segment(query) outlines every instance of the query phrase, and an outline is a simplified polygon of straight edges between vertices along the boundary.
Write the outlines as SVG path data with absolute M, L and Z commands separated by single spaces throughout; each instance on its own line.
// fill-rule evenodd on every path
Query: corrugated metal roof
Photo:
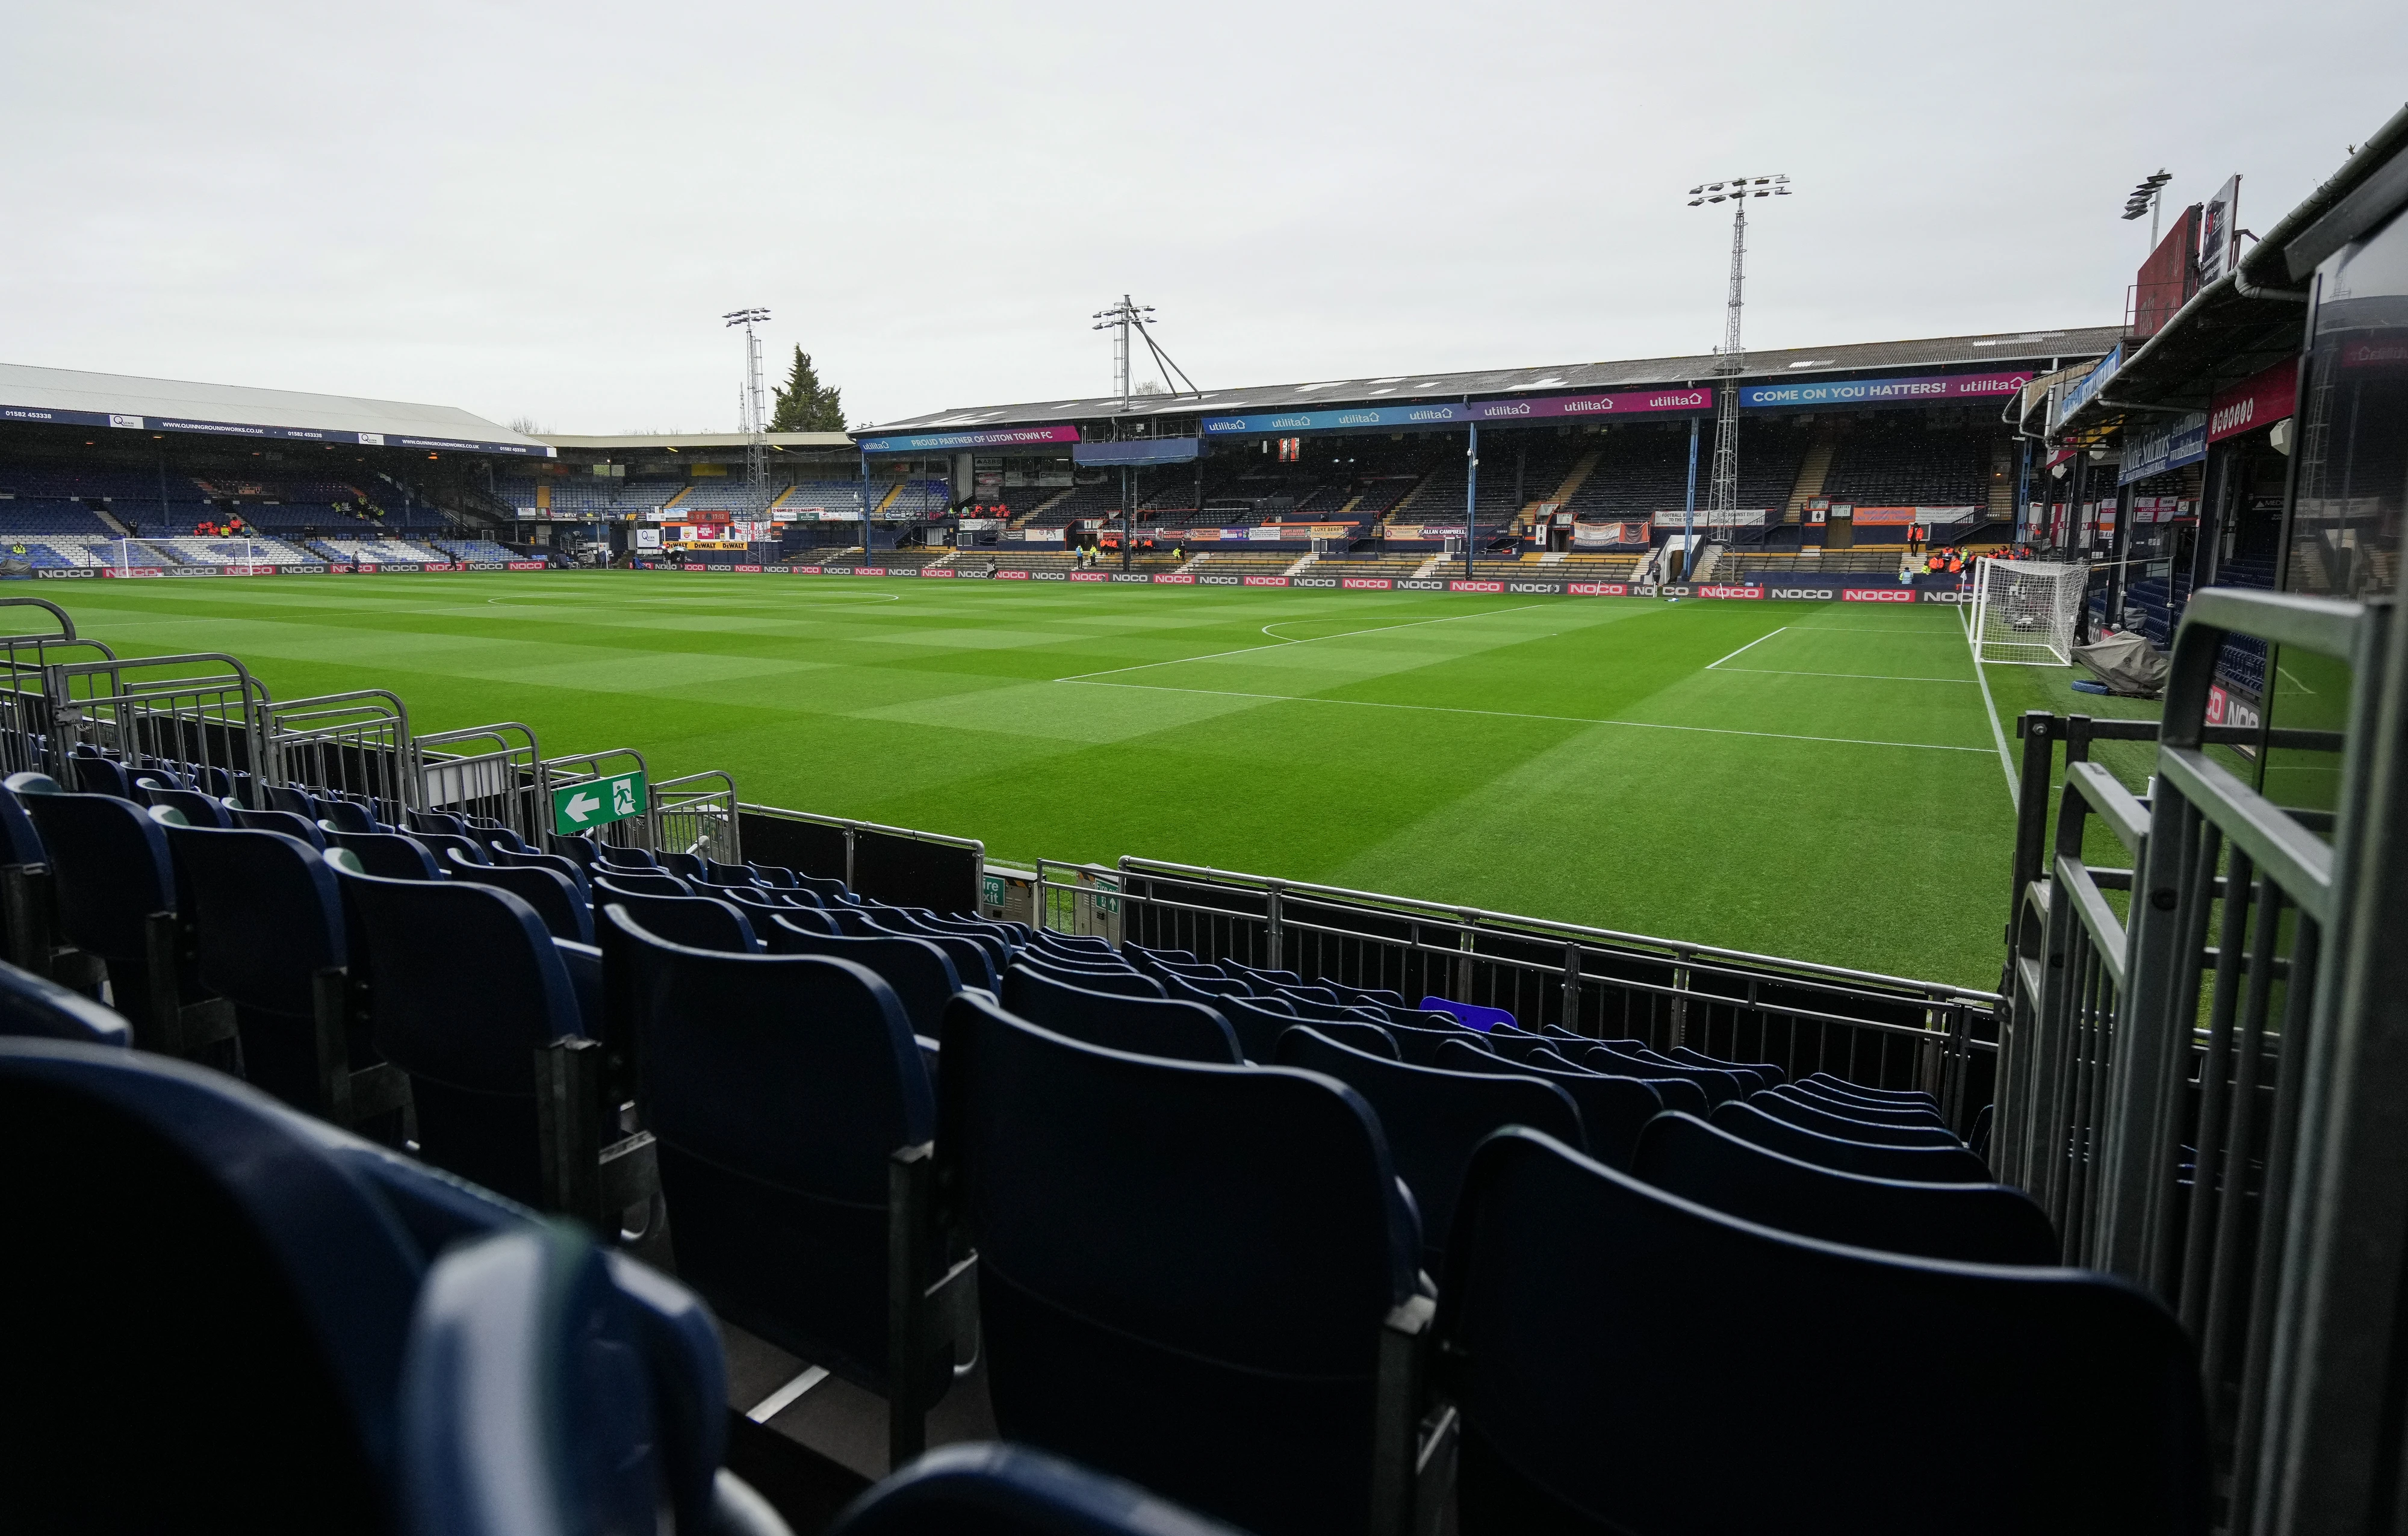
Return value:
M 854 428 L 854 436 L 1055 422 L 1333 406 L 1711 382 L 1718 359 L 1700 355 L 1449 373 L 1423 373 L 1204 391 L 1199 395 L 1139 396 L 1124 410 L 1117 395 L 950 409 Z M 2120 338 L 2120 329 L 2108 325 L 1748 352 L 1741 379 L 1750 381 L 1961 368 L 2008 369 L 2016 365 L 2102 355 Z
M 542 435 L 540 440 L 557 449 L 583 451 L 625 451 L 745 448 L 750 440 L 744 434 L 677 434 L 673 433 L 596 436 Z M 775 449 L 848 449 L 854 439 L 846 432 L 773 432 L 766 435 L 767 442 Z
M 319 441 L 415 448 L 479 450 L 536 457 L 552 456 L 549 446 L 454 407 L 99 373 L 0 363 L 0 423 L 52 423 L 196 434 L 271 441 Z

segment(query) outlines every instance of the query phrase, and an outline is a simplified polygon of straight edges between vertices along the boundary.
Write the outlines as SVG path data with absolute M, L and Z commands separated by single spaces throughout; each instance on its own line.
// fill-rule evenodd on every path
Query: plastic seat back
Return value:
M 147 798 L 151 806 L 173 809 L 182 815 L 190 825 L 228 829 L 235 825 L 234 814 L 222 801 L 194 790 L 165 787 L 150 790 Z
M 998 982 L 989 950 L 965 935 L 932 932 L 917 926 L 892 926 L 872 917 L 868 925 L 871 931 L 865 937 L 891 936 L 919 939 L 944 951 L 961 983 L 996 991 Z
M 647 872 L 598 862 L 589 872 L 596 882 L 607 882 L 616 891 L 656 897 L 687 897 L 694 895 L 692 887 L 680 877 L 661 872 Z
M 208 990 L 234 1001 L 247 1080 L 288 1104 L 310 1108 L 322 1100 L 315 1024 L 317 975 L 349 965 L 346 925 L 335 874 L 316 848 L 279 832 L 170 825 L 166 830 L 179 879 L 192 899 L 191 921 L 198 979 Z
M 2053 1265 L 2059 1261 L 2060 1243 L 2044 1212 L 2024 1192 L 1994 1184 L 1928 1184 L 1870 1178 L 1819 1167 L 1748 1142 L 1691 1115 L 1673 1113 L 1660 1116 L 1643 1130 L 1629 1172 L 1652 1185 L 1734 1216 L 1807 1237 L 1889 1252 L 1990 1264 Z
M 1627 1170 L 1643 1128 L 1662 1113 L 1666 1102 L 1654 1084 L 1636 1078 L 1604 1075 L 1572 1067 L 1550 1052 L 1537 1052 L 1519 1062 L 1501 1057 L 1463 1041 L 1449 1041 L 1440 1048 L 1433 1064 L 1447 1070 L 1501 1075 L 1535 1075 L 1556 1084 L 1570 1096 L 1580 1110 L 1584 1133 L 1592 1156 L 1614 1168 Z
M 1661 1054 L 1689 1065 L 1713 1069 L 1744 1069 L 1762 1079 L 1768 1086 L 1779 1086 L 1788 1081 L 1788 1074 L 1776 1065 L 1761 1062 L 1731 1062 L 1711 1057 L 1684 1046 L 1675 1046 Z
M 1935 1109 L 1910 1105 L 1880 1104 L 1853 1098 L 1809 1082 L 1785 1085 L 1782 1096 L 1794 1101 L 1809 1104 L 1849 1118 L 1882 1125 L 1946 1129 L 1945 1122 Z
M 1096 991 L 1047 974 L 1027 963 L 1017 963 L 1005 971 L 1001 1001 L 1008 1012 L 1054 1032 L 1109 1049 L 1190 1061 L 1236 1064 L 1245 1060 L 1229 1023 L 1220 1012 L 1202 1004 Z
M 1908 1147 L 1862 1141 L 1817 1132 L 1764 1112 L 1752 1103 L 1732 1102 L 1714 1107 L 1709 1119 L 1713 1125 L 1750 1142 L 1820 1166 L 1872 1177 L 1928 1183 L 1990 1183 L 1992 1176 L 1985 1163 L 1963 1148 Z
M 1412 1294 L 1418 1238 L 1375 1118 L 1360 1097 L 1331 1078 L 1285 1069 L 1213 1066 L 1104 1051 L 1040 1028 L 965 994 L 946 1012 L 939 1148 L 981 1261 L 981 1298 L 994 1417 L 1001 1436 L 1069 1457 L 1267 1536 L 1365 1529 L 1372 1479 L 1370 1423 L 1382 1319 Z
M 1746 1102 L 1767 1113 L 1821 1134 L 1894 1146 L 1956 1148 L 1962 1143 L 1942 1126 L 1898 1126 L 1864 1119 L 1811 1102 L 1789 1088 L 1768 1090 L 1749 1097 Z
M 594 880 L 594 900 L 598 908 L 616 903 L 626 906 L 638 923 L 653 933 L 688 947 L 736 953 L 758 953 L 762 947 L 752 925 L 736 904 L 706 897 L 639 891 L 622 885 L 622 877 L 608 874 Z
M 933 1038 L 947 1002 L 960 989 L 961 982 L 945 952 L 926 939 L 891 935 L 832 935 L 810 931 L 803 923 L 818 913 L 770 913 L 763 931 L 778 953 L 844 958 L 879 975 L 897 998 L 914 1032 Z
M 448 853 L 451 878 L 483 884 L 510 892 L 531 906 L 554 938 L 587 944 L 595 942 L 592 912 L 570 878 L 552 868 L 535 866 L 473 864 L 452 852 Z
M 429 833 L 464 837 L 467 835 L 469 827 L 466 819 L 457 814 L 437 811 L 410 811 L 407 818 L 411 831 L 423 834 Z
M 1937 1109 L 1937 1100 L 1928 1093 L 1919 1090 L 1899 1090 L 1870 1087 L 1849 1082 L 1828 1072 L 1818 1071 L 1798 1080 L 1801 1083 L 1814 1083 L 1828 1089 L 1836 1089 L 1851 1095 L 1883 1102 L 1896 1102 Z
M 1473 1149 L 1500 1126 L 1520 1125 L 1544 1129 L 1573 1145 L 1584 1145 L 1584 1131 L 1576 1103 L 1561 1086 L 1538 1076 L 1460 1072 L 1379 1058 L 1340 1044 L 1301 1025 L 1282 1037 L 1275 1058 L 1279 1065 L 1323 1072 L 1355 1088 L 1377 1113 L 1399 1173 L 1413 1191 L 1421 1214 L 1425 1266 L 1437 1274 L 1454 1217 L 1458 1187 Z
M 561 854 L 531 852 L 489 845 L 487 852 L 494 863 L 500 866 L 551 868 L 570 881 L 580 901 L 590 902 L 591 891 L 587 868 L 574 859 Z
M 1608 1042 L 1590 1046 L 1575 1058 L 1584 1067 L 1602 1071 L 1650 1078 L 1684 1078 L 1698 1086 L 1712 1105 L 1747 1098 L 1751 1089 L 1735 1075 L 1726 1070 L 1690 1067 L 1670 1059 Z
M 325 835 L 314 818 L 281 810 L 252 811 L 237 809 L 231 812 L 237 828 L 280 834 L 309 844 L 313 849 L 322 850 L 326 846 Z
M 1463 1529 L 1552 1532 L 1846 1530 L 1854 1536 L 1996 1536 L 2043 1529 L 2094 1536 L 2195 1536 L 2205 1529 L 2208 1463 L 2197 1365 L 2180 1324 L 2145 1292 L 2090 1271 L 1960 1266 L 1799 1239 L 1654 1190 L 1541 1135 L 1519 1127 L 1492 1138 L 1473 1158 L 1440 1295 L 1437 1338 L 1464 1421 L 1458 1491 Z M 1766 1350 L 1770 1337 L 1844 1340 L 1842 1349 Z M 1933 1413 L 1945 1414 L 1948 1433 L 1929 1434 Z
M 1310 1026 L 1324 1037 L 1365 1053 L 1393 1060 L 1402 1059 L 1394 1040 L 1383 1026 L 1367 1022 L 1351 1022 L 1340 1020 L 1313 1019 L 1310 1021 Z
M 1021 1445 L 989 1442 L 950 1444 L 932 1451 L 859 1497 L 827 1529 L 826 1536 L 1243 1536 L 1234 1529 L 1194 1514 L 1136 1486 Z
M 40 837 L 15 789 L 0 784 L 0 864 L 28 866 L 45 865 L 48 856 Z M 44 783 L 53 783 L 43 775 L 32 775 Z
M 93 754 L 78 751 L 69 757 L 69 768 L 78 793 L 109 796 L 131 802 L 135 799 L 131 778 L 122 766 L 116 761 Z
M 339 797 L 317 797 L 317 813 L 315 819 L 327 823 L 343 832 L 357 834 L 373 834 L 381 830 L 371 810 L 356 801 Z
M 541 1186 L 534 1093 L 534 1051 L 553 1040 L 583 1033 L 576 995 L 560 949 L 533 909 L 510 893 L 464 881 L 409 882 L 339 871 L 339 887 L 366 945 L 373 1036 L 379 1051 L 410 1076 L 423 1158 L 522 1202 L 539 1202 Z
M 263 785 L 266 803 L 259 809 L 295 815 L 313 823 L 323 814 L 319 798 L 304 788 L 288 785 Z
M 869 969 L 844 959 L 808 955 L 737 955 L 676 945 L 646 930 L 624 905 L 612 903 L 602 912 L 606 943 L 637 1034 L 648 1125 L 659 1140 L 662 1185 L 674 1216 L 679 1270 L 725 1319 L 878 1391 L 885 1388 L 889 1164 L 896 1151 L 926 1142 L 934 1133 L 935 1103 L 911 1026 L 893 990 Z
M 122 1016 L 104 1005 L 49 980 L 0 961 L 0 1036 L 44 1039 L 129 1049 L 133 1042 L 130 1026 Z
M 1164 983 L 1169 996 L 1213 1008 L 1231 1026 L 1245 1059 L 1262 1064 L 1273 1061 L 1279 1038 L 1300 1021 L 1296 1013 L 1281 1000 L 1254 998 L 1243 994 L 1240 983 L 1230 983 L 1233 992 L 1217 996 L 1183 983 L 1174 976 Z M 1398 1042 L 1391 1037 L 1391 1048 Z
M 1013 958 L 1013 966 L 1027 968 L 1045 977 L 1090 990 L 1136 998 L 1159 999 L 1168 996 L 1162 983 L 1128 968 L 1064 965 L 1031 947 Z
M 111 960 L 134 960 L 146 954 L 146 918 L 151 913 L 176 911 L 176 886 L 164 830 L 132 801 L 107 795 L 40 792 L 50 781 L 39 775 L 21 774 L 9 778 L 8 786 L 20 795 L 48 853 L 52 872 L 60 936 L 75 947 Z
M 351 852 L 366 873 L 383 878 L 408 880 L 434 880 L 443 878 L 443 871 L 422 840 L 411 835 L 387 832 L 357 833 L 337 831 L 324 834 L 330 846 Z

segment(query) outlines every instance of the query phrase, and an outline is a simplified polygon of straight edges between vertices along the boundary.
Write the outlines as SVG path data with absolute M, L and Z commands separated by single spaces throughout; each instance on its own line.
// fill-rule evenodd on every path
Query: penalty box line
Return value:
M 1938 751 L 1988 755 L 1989 748 L 1821 736 L 1489 710 L 1336 698 L 1315 696 L 1294 696 L 1179 687 L 1169 685 L 1095 682 L 1083 677 L 1056 679 L 1061 682 L 1143 691 L 1157 691 L 1267 701 L 1306 703 L 1609 726 L 1894 749 Z
M 1535 603 L 1393 624 L 1306 639 L 1277 638 L 1272 644 L 1249 646 L 1221 653 L 1174 658 L 1064 677 L 1053 681 L 1075 682 L 1133 671 L 1240 655 L 1262 651 L 1406 628 L 1503 614 L 1550 605 Z M 1273 622 L 1281 624 L 1312 621 L 1301 619 Z

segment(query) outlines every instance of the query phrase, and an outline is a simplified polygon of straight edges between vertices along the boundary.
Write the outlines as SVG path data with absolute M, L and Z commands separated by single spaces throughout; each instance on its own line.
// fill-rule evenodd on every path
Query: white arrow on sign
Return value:
M 587 820 L 590 813 L 601 809 L 603 803 L 600 799 L 580 792 L 571 798 L 563 809 L 572 822 L 581 825 Z

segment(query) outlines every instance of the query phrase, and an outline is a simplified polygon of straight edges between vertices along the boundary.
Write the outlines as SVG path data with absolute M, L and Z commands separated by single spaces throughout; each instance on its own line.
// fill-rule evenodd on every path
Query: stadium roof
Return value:
M 1444 399 L 1543 391 L 1631 388 L 1709 382 L 1715 379 L 1716 356 L 1700 355 L 1451 373 L 1424 373 L 1205 391 L 1198 395 L 1138 396 L 1125 409 L 1117 395 L 980 408 L 959 408 L 853 429 L 856 437 L 934 429 Z M 1980 368 L 1996 371 L 2034 370 L 2078 358 L 2102 356 L 2122 337 L 2120 327 L 2106 326 L 1749 352 L 1741 378 L 1751 381 Z
M 584 451 L 683 451 L 691 449 L 743 449 L 751 440 L 742 433 L 697 434 L 667 433 L 588 436 L 542 435 L 540 440 L 555 449 Z M 847 449 L 853 444 L 853 436 L 845 432 L 770 432 L 765 439 L 773 449 Z
M 0 364 L 0 422 L 196 434 L 272 442 L 312 442 L 413 449 L 486 452 L 530 457 L 553 456 L 548 445 L 456 408 L 352 397 Z

